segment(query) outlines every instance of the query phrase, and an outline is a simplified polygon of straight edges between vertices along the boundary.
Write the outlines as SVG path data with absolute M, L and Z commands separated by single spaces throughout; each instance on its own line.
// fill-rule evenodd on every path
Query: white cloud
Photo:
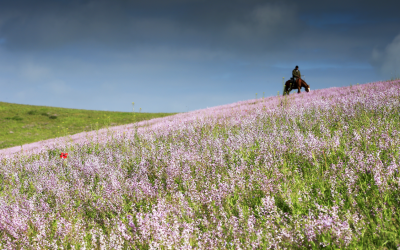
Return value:
M 400 34 L 395 37 L 393 41 L 388 45 L 386 47 L 383 51 L 381 51 L 374 49 L 372 53 L 372 61 L 374 65 L 378 68 L 379 72 L 387 77 L 400 77 Z
M 117 90 L 117 84 L 115 83 L 109 82 L 105 82 L 100 85 L 100 86 L 102 90 L 109 92 L 115 92 L 113 91 Z
M 27 92 L 28 91 L 20 91 L 15 94 L 16 98 L 20 101 L 25 101 L 27 96 L 29 96 Z
M 290 9 L 288 10 L 279 6 L 274 6 L 266 5 L 261 7 L 254 9 L 253 13 L 253 17 L 256 22 L 260 25 L 266 27 L 279 25 L 287 19 L 287 18 L 291 19 L 289 14 L 293 15 L 293 11 Z
M 277 35 L 281 33 L 282 30 L 287 30 L 288 32 L 297 26 L 295 20 L 296 14 L 295 10 L 292 6 L 266 4 L 255 8 L 249 14 L 245 20 L 238 20 L 232 23 L 227 29 L 227 33 L 234 36 L 251 39 L 255 37 L 263 37 L 265 36 L 271 39 L 273 35 Z
M 31 62 L 29 62 L 22 66 L 21 71 L 21 75 L 26 79 L 30 81 L 39 81 L 47 79 L 51 75 L 51 71 L 49 68 L 35 64 Z
M 50 92 L 54 94 L 61 95 L 67 94 L 71 92 L 71 88 L 66 84 L 63 81 L 59 80 L 55 80 L 50 82 L 45 86 L 50 90 Z

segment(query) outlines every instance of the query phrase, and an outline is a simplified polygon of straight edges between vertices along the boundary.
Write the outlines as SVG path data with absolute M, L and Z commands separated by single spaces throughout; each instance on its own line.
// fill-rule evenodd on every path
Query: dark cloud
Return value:
M 217 50 L 224 49 L 247 52 L 287 46 L 291 37 L 313 30 L 318 31 L 325 30 L 334 35 L 345 36 L 350 33 L 369 26 L 371 22 L 380 24 L 395 23 L 387 18 L 396 6 L 388 8 L 389 4 L 400 6 L 396 1 L 380 1 L 378 5 L 375 1 L 336 1 L 332 2 L 310 1 L 270 1 L 246 0 L 239 1 L 205 0 L 185 1 L 181 0 L 165 1 L 158 0 L 138 1 L 75 1 L 59 1 L 55 0 L 17 1 L 1 1 L 0 6 L 0 37 L 5 40 L 4 46 L 10 49 L 25 49 L 30 50 L 55 48 L 73 43 L 97 43 L 118 48 L 130 48 L 146 44 L 178 46 L 206 47 Z M 380 29 L 376 24 L 373 30 L 368 30 L 362 38 L 373 38 Z
M 378 68 L 379 72 L 392 78 L 400 78 L 400 34 L 395 37 L 393 41 L 389 44 L 382 50 L 374 49 L 372 55 L 372 64 Z
M 29 50 L 42 49 L 53 49 L 67 44 L 76 43 L 94 42 L 111 46 L 129 48 L 146 44 L 180 46 L 192 46 L 233 49 L 258 46 L 279 39 L 279 30 L 293 31 L 296 27 L 294 20 L 295 13 L 292 8 L 286 8 L 286 6 L 273 4 L 261 5 L 233 1 L 228 4 L 224 2 L 190 1 L 150 1 L 146 3 L 123 1 L 87 1 L 83 2 L 71 1 L 41 1 L 29 2 L 15 1 L 1 7 L 0 34 L 1 38 L 5 39 L 5 46 L 10 49 L 25 49 Z
M 2 0 L 0 4 L 0 86 L 7 89 L 5 97 L 16 97 L 15 102 L 31 101 L 38 105 L 43 100 L 52 100 L 47 105 L 61 106 L 56 102 L 90 108 L 108 103 L 110 110 L 122 110 L 118 103 L 131 103 L 130 98 L 143 101 L 157 99 L 165 103 L 163 111 L 185 111 L 173 108 L 180 105 L 178 100 L 198 100 L 190 109 L 200 108 L 253 97 L 255 93 L 266 87 L 275 95 L 282 77 L 288 78 L 293 67 L 298 64 L 314 89 L 379 79 L 375 71 L 385 79 L 400 66 L 399 15 L 400 0 L 365 1 L 338 0 L 334 1 L 306 0 L 301 1 L 287 0 L 266 1 L 262 0 L 113 0 Z M 147 105 L 154 111 L 160 111 L 159 104 L 148 101 Z M 202 103 L 204 99 L 214 103 Z
M 364 61 L 371 58 L 372 50 L 379 48 L 384 49 L 400 32 L 398 25 L 400 18 L 397 14 L 400 1 L 389 0 L 375 1 L 318 1 L 312 0 L 292 1 L 233 0 L 228 2 L 224 0 L 158 0 L 134 1 L 124 0 L 116 1 L 94 0 L 79 1 L 41 0 L 34 1 L 26 0 L 0 1 L 0 46 L 12 51 L 22 51 L 51 50 L 73 46 L 101 46 L 118 51 L 137 49 L 147 46 L 206 50 L 215 52 L 226 51 L 244 57 L 266 57 L 277 51 L 294 56 L 307 57 L 312 60 L 337 57 Z

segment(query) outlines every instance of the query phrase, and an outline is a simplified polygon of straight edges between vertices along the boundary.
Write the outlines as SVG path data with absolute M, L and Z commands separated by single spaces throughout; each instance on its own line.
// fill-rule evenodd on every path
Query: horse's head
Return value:
M 310 87 L 302 78 L 302 83 L 301 81 L 302 85 L 301 83 L 302 87 L 305 87 L 303 88 L 307 91 L 305 92 L 310 92 Z

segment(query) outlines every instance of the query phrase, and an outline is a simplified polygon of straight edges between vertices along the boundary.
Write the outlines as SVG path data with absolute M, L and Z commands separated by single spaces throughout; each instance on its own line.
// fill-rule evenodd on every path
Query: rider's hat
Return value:
M 295 68 L 298 68 L 297 64 Z

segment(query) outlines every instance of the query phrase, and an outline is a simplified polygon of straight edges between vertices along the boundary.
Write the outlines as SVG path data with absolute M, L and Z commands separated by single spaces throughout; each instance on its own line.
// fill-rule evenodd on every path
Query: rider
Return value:
M 298 79 L 302 79 L 301 78 L 300 70 L 297 69 L 300 67 L 296 66 L 294 70 L 292 72 L 293 79 L 293 83 L 296 83 Z

